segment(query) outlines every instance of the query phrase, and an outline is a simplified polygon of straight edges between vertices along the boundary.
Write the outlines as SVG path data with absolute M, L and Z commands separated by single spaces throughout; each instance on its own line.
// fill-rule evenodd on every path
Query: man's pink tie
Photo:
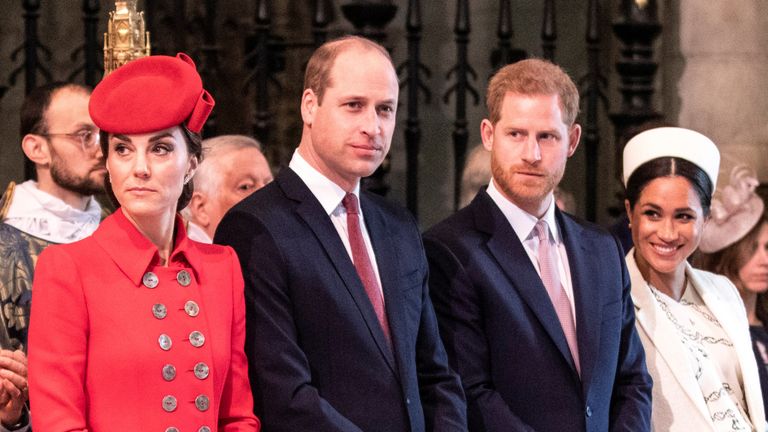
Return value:
M 559 276 L 557 254 L 556 246 L 550 243 L 549 229 L 545 220 L 539 220 L 535 226 L 536 235 L 539 239 L 538 258 L 542 281 L 549 295 L 559 320 L 564 333 L 577 370 L 580 374 L 580 366 L 576 330 L 570 302 L 567 296 Z
M 352 252 L 353 263 L 365 289 L 367 295 L 372 305 L 378 320 L 389 345 L 391 347 L 391 342 L 390 331 L 385 309 L 382 292 L 379 286 L 363 237 L 360 225 L 358 205 L 357 197 L 351 193 L 347 193 L 343 199 L 342 203 L 347 213 L 347 225 L 349 240 Z

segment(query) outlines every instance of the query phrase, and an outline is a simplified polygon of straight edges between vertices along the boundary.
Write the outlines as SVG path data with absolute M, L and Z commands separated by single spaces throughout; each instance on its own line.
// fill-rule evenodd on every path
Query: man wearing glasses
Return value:
M 28 424 L 24 407 L 27 396 L 26 346 L 34 265 L 40 252 L 50 244 L 70 243 L 88 236 L 97 228 L 102 210 L 93 195 L 103 190 L 106 172 L 102 153 L 98 144 L 98 130 L 89 116 L 88 108 L 90 89 L 79 85 L 59 82 L 37 88 L 28 95 L 21 108 L 21 145 L 25 154 L 36 166 L 36 179 L 16 185 L 12 182 L 0 200 L 0 301 L 0 411 L 0 431 L 17 429 Z

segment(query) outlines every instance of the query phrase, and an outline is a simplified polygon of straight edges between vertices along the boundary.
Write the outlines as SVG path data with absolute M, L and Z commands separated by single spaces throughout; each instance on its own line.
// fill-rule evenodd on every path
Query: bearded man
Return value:
M 98 143 L 98 130 L 87 113 L 91 89 L 75 84 L 56 82 L 37 88 L 28 95 L 21 108 L 21 144 L 24 154 L 35 164 L 36 178 L 17 185 L 12 182 L 0 200 L 0 300 L 0 322 L 0 346 L 4 349 L 20 349 L 26 352 L 26 332 L 28 323 L 34 265 L 40 252 L 50 244 L 75 242 L 91 234 L 98 227 L 102 209 L 92 195 L 103 190 L 105 172 L 103 156 Z

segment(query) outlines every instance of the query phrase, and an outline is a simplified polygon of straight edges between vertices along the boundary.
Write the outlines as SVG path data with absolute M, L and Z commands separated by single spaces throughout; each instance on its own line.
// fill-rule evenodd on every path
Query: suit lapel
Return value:
M 665 363 L 688 397 L 691 404 L 697 407 L 699 413 L 709 420 L 709 414 L 702 397 L 701 391 L 687 360 L 688 356 L 678 338 L 678 331 L 672 324 L 667 317 L 662 314 L 657 307 L 649 286 L 642 276 L 634 258 L 635 249 L 631 249 L 626 258 L 628 270 L 632 284 L 631 294 L 636 310 L 636 321 L 648 337 L 647 338 L 654 346 L 655 350 Z
M 380 335 L 377 340 L 381 349 L 389 355 L 388 359 L 394 361 L 393 353 L 399 359 L 406 355 L 408 342 L 411 338 L 406 327 L 407 320 L 403 315 L 404 309 L 401 284 L 399 279 L 400 271 L 396 246 L 393 242 L 393 233 L 389 232 L 386 220 L 379 207 L 363 193 L 361 193 L 361 206 L 365 223 L 371 240 L 379 272 L 385 304 L 385 310 L 388 318 L 394 353 L 389 349 L 384 338 L 383 332 L 379 331 Z M 379 330 L 378 321 L 376 321 Z
M 597 247 L 591 245 L 591 240 L 580 226 L 556 209 L 556 217 L 567 255 L 575 306 L 575 317 L 582 382 L 589 383 L 593 372 L 598 355 L 602 314 L 601 308 L 603 303 L 601 296 L 601 288 L 593 276 L 600 274 L 600 260 L 590 253 L 597 251 Z
M 549 296 L 521 241 L 507 219 L 485 191 L 481 191 L 473 204 L 476 225 L 478 229 L 490 235 L 487 246 L 503 271 L 507 276 L 511 286 L 515 288 L 519 295 L 536 317 L 566 361 L 575 372 L 575 366 L 563 331 Z
M 371 335 L 390 368 L 395 373 L 394 359 L 372 306 L 348 253 L 333 224 L 318 201 L 298 176 L 289 168 L 284 168 L 275 179 L 288 197 L 297 202 L 296 212 L 305 222 L 325 251 L 329 260 L 338 274 L 357 307 Z M 377 252 L 377 260 L 380 258 Z
M 746 401 L 750 419 L 753 424 L 761 423 L 764 416 L 757 414 L 757 410 L 763 410 L 763 406 L 754 392 L 748 392 L 751 386 L 746 383 L 759 383 L 759 378 L 756 369 L 750 366 L 755 363 L 751 340 L 748 335 L 746 320 L 744 315 L 739 316 L 732 311 L 737 310 L 744 310 L 741 302 L 733 303 L 719 293 L 732 288 L 721 285 L 715 285 L 709 281 L 703 280 L 691 266 L 687 264 L 686 271 L 689 279 L 711 313 L 717 319 L 726 335 L 732 343 L 738 362 L 741 366 L 744 385 L 743 392 Z M 737 296 L 734 292 L 734 301 Z

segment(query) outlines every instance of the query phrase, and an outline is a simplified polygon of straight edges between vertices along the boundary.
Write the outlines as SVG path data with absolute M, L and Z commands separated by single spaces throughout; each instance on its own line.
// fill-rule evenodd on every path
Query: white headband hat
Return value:
M 674 127 L 661 127 L 645 131 L 635 136 L 627 142 L 623 152 L 623 180 L 626 187 L 629 178 L 634 171 L 644 163 L 660 157 L 675 157 L 684 159 L 698 166 L 708 175 L 714 188 L 717 182 L 720 160 L 720 154 L 715 144 L 708 138 L 702 134 L 689 129 Z

